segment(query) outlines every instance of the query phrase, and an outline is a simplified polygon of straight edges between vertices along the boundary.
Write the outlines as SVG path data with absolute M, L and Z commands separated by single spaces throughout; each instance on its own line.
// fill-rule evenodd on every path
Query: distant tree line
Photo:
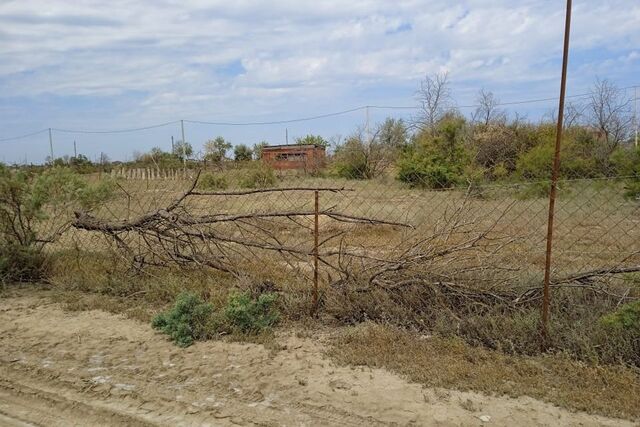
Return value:
M 392 170 L 399 180 L 411 185 L 432 188 L 447 188 L 480 180 L 493 181 L 512 179 L 543 180 L 550 179 L 555 137 L 555 111 L 535 124 L 518 115 L 511 117 L 500 107 L 500 100 L 492 93 L 481 89 L 477 96 L 476 108 L 468 118 L 462 115 L 453 102 L 447 73 L 428 76 L 421 82 L 416 95 L 419 113 L 408 122 L 389 118 L 368 134 L 359 129 L 336 146 L 333 164 L 336 173 L 346 178 L 370 179 Z M 625 175 L 640 178 L 640 152 L 632 145 L 633 122 L 630 99 L 620 90 L 606 80 L 597 80 L 592 89 L 592 95 L 583 103 L 570 102 L 566 106 L 562 147 L 561 175 L 565 178 L 590 178 Z

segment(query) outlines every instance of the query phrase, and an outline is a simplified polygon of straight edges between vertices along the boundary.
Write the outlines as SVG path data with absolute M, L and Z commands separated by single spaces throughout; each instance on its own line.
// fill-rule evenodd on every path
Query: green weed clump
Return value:
M 153 327 L 170 336 L 171 340 L 181 347 L 187 347 L 199 340 L 206 340 L 220 334 L 235 333 L 250 335 L 261 333 L 273 327 L 279 321 L 279 314 L 275 307 L 276 293 L 264 293 L 255 298 L 248 293 L 235 293 L 230 295 L 224 308 L 217 312 L 212 304 L 206 302 L 194 293 L 184 292 L 179 294 L 173 307 L 155 317 L 152 322 Z
M 624 195 L 625 199 L 632 200 L 640 200 L 640 180 L 638 181 L 633 181 L 627 184 L 624 188 L 625 190 Z
M 615 311 L 602 317 L 600 321 L 603 326 L 626 331 L 635 331 L 640 336 L 640 300 L 624 305 Z
M 272 168 L 265 166 L 261 166 L 254 169 L 249 169 L 240 179 L 239 185 L 243 188 L 265 188 L 274 186 L 276 182 L 276 176 L 274 171 Z
M 239 293 L 230 295 L 225 311 L 225 317 L 228 322 L 234 329 L 246 334 L 251 333 L 258 333 L 267 329 L 275 325 L 279 319 L 279 314 L 274 307 L 277 295 L 274 293 L 265 293 L 260 295 L 256 298 L 252 298 L 249 293 Z
M 228 188 L 228 183 L 226 177 L 222 175 L 210 173 L 205 173 L 199 180 L 198 187 L 204 190 L 223 190 Z
M 210 337 L 212 330 L 215 330 L 214 317 L 214 308 L 212 304 L 206 303 L 199 297 L 192 293 L 184 292 L 179 294 L 173 307 L 167 311 L 159 314 L 152 320 L 152 326 L 168 335 L 179 347 L 188 347 L 196 340 L 203 340 Z

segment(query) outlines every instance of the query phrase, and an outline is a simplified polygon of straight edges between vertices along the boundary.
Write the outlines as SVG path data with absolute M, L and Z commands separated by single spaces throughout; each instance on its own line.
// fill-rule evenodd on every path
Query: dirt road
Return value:
M 100 311 L 69 313 L 40 294 L 31 292 L 0 298 L 0 426 L 140 425 L 209 426 L 244 425 L 314 425 L 366 426 L 379 425 L 552 425 L 634 425 L 630 422 L 570 412 L 530 398 L 513 399 L 453 391 L 426 389 L 383 370 L 337 366 L 323 356 L 322 345 L 309 339 L 298 338 L 292 334 L 278 338 L 287 349 L 276 351 L 253 344 L 214 342 L 199 343 L 187 349 L 178 348 L 144 324 Z

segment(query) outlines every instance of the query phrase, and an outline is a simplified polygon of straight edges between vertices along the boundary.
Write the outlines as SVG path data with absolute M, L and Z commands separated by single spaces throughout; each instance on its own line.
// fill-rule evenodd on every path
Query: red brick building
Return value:
M 267 146 L 262 149 L 262 161 L 276 169 L 282 170 L 295 169 L 302 169 L 308 171 L 312 171 L 317 170 L 325 166 L 326 156 L 324 146 L 311 144 L 282 145 Z

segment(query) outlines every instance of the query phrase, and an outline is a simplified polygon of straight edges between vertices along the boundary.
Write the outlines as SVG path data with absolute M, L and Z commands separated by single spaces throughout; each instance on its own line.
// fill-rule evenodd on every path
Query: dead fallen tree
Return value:
M 114 250 L 134 272 L 143 272 L 148 267 L 197 266 L 226 272 L 235 276 L 262 275 L 269 269 L 285 269 L 290 276 L 310 279 L 311 261 L 314 255 L 313 220 L 315 216 L 346 226 L 322 233 L 318 240 L 317 253 L 325 287 L 324 298 L 348 299 L 355 295 L 374 295 L 379 300 L 387 299 L 399 305 L 432 307 L 433 303 L 461 316 L 471 313 L 499 309 L 511 310 L 537 303 L 541 295 L 541 285 L 524 288 L 518 284 L 523 271 L 509 263 L 510 249 L 526 237 L 502 232 L 499 226 L 515 202 L 503 207 L 500 212 L 490 215 L 473 212 L 469 193 L 431 228 L 416 230 L 410 224 L 360 216 L 330 208 L 314 210 L 293 208 L 258 212 L 215 212 L 217 197 L 251 197 L 258 194 L 297 192 L 327 192 L 340 194 L 351 190 L 337 187 L 289 187 L 234 191 L 198 191 L 198 176 L 187 190 L 166 206 L 130 218 L 107 220 L 83 211 L 76 212 L 72 227 L 99 235 L 110 242 Z M 575 288 L 624 301 L 633 298 L 633 293 L 614 291 L 602 285 L 603 278 L 636 271 L 633 267 L 620 267 L 596 270 L 558 279 L 551 285 L 557 288 Z M 385 242 L 380 248 L 352 242 L 352 227 L 386 227 L 401 235 L 398 243 Z M 204 211 L 188 201 L 206 199 Z
M 276 254 L 288 264 L 295 262 L 307 262 L 314 253 L 313 238 L 306 242 L 286 243 L 278 234 L 277 230 L 285 226 L 295 229 L 306 228 L 310 230 L 310 226 L 301 223 L 299 219 L 308 219 L 317 216 L 348 224 L 410 228 L 409 224 L 359 216 L 340 212 L 332 208 L 319 210 L 292 210 L 269 212 L 194 214 L 186 202 L 190 198 L 228 196 L 249 197 L 255 194 L 283 192 L 324 192 L 339 193 L 350 190 L 344 188 L 322 187 L 289 187 L 234 191 L 197 191 L 199 173 L 188 189 L 166 207 L 143 214 L 131 219 L 111 220 L 96 217 L 85 211 L 76 211 L 72 225 L 75 229 L 98 233 L 115 243 L 117 249 L 131 264 L 137 272 L 146 266 L 201 265 L 239 276 L 243 275 L 242 267 L 249 260 L 261 259 L 257 252 L 267 252 Z M 342 271 L 339 262 L 343 257 L 378 260 L 374 254 L 366 251 L 340 248 L 321 250 L 329 242 L 343 236 L 343 233 L 336 233 L 319 242 L 318 255 L 321 262 L 336 271 Z M 338 263 L 334 262 L 330 258 L 338 258 Z

